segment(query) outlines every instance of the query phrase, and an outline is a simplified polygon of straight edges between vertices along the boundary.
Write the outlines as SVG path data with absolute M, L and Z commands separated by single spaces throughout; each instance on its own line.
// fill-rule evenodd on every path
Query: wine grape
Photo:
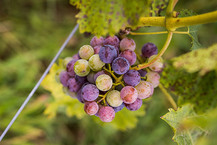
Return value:
M 84 100 L 89 101 L 93 101 L 97 99 L 99 95 L 99 91 L 95 85 L 91 84 L 89 84 L 85 85 L 83 88 L 82 86 L 81 94 L 84 99 Z
M 121 40 L 120 43 L 120 49 L 121 51 L 128 50 L 134 51 L 136 47 L 136 44 L 134 40 L 129 38 L 125 38 Z
M 136 89 L 134 87 L 130 86 L 126 86 L 123 88 L 122 89 L 120 93 L 121 98 L 125 104 L 130 104 L 136 101 L 137 97 L 138 97 L 138 93 Z
M 129 64 L 128 60 L 122 57 L 117 57 L 112 63 L 112 68 L 115 73 L 121 75 L 121 74 L 125 74 L 129 69 L 130 68 L 130 64 Z
M 99 108 L 98 104 L 95 102 L 85 102 L 84 109 L 85 112 L 89 115 L 94 115 L 98 112 Z
M 83 59 L 88 60 L 94 53 L 94 49 L 89 45 L 86 45 L 82 46 L 79 50 L 79 56 Z
M 89 60 L 89 67 L 94 71 L 98 71 L 102 69 L 102 68 L 105 64 L 106 63 L 102 62 L 99 56 L 99 54 L 95 54 L 91 56 Z
M 102 46 L 104 41 L 104 38 L 103 37 L 99 37 L 95 36 L 91 39 L 90 44 L 92 47 L 98 46 Z
M 128 50 L 124 50 L 126 51 L 121 52 L 119 56 L 122 57 L 126 58 L 128 60 L 131 66 L 132 65 L 136 62 L 136 55 L 134 51 Z
M 105 63 L 111 63 L 117 56 L 117 52 L 114 46 L 108 45 L 104 45 L 106 46 L 101 47 L 99 52 L 99 56 L 101 60 Z
M 103 91 L 107 91 L 112 87 L 113 83 L 112 79 L 109 75 L 103 74 L 99 76 L 98 76 L 96 80 L 96 85 L 99 90 Z
M 92 71 L 88 74 L 87 78 L 88 82 L 92 83 L 93 85 L 95 82 L 94 77 L 96 73 Z
M 114 46 L 119 47 L 120 40 L 119 39 L 117 36 L 109 36 L 105 38 L 104 41 L 104 45 L 110 45 Z
M 150 82 L 144 81 L 142 81 L 135 87 L 138 93 L 138 98 L 143 99 L 145 99 L 149 97 L 153 94 L 154 89 L 152 84 Z
M 82 85 L 77 81 L 76 80 L 75 78 L 70 78 L 68 81 L 68 86 L 70 91 L 72 92 L 76 92 L 80 89 Z
M 145 46 L 142 47 L 142 54 L 143 56 L 148 58 L 152 56 L 152 55 L 156 55 L 158 52 L 157 46 L 155 44 L 151 43 L 147 43 L 143 45 Z
M 74 69 L 74 65 L 77 60 L 73 60 L 75 59 L 72 60 L 67 64 L 66 69 L 69 75 L 69 76 L 74 77 L 75 75 Z
M 109 105 L 113 107 L 117 107 L 121 105 L 123 102 L 120 96 L 120 92 L 116 90 L 113 90 L 109 92 L 106 97 L 106 100 Z
M 68 85 L 68 81 L 70 78 L 70 77 L 66 71 L 62 71 L 59 76 L 61 84 L 65 87 L 69 86 Z
M 123 102 L 121 105 L 117 107 L 113 107 L 113 108 L 115 112 L 116 113 L 122 110 L 125 106 L 125 104 Z
M 160 82 L 159 83 L 160 79 L 160 75 L 156 72 L 149 72 L 146 74 L 147 80 L 147 81 L 151 83 L 155 89 L 159 84 Z
M 94 49 L 94 54 L 99 54 L 99 52 L 102 46 L 95 46 Z
M 90 71 L 89 64 L 88 66 L 88 61 L 84 59 L 80 59 L 76 61 L 74 65 L 74 71 L 76 74 L 77 75 L 82 77 L 83 76 L 87 76 Z
M 138 98 L 137 97 L 136 101 L 130 104 L 125 104 L 126 108 L 131 111 L 135 111 L 139 109 L 140 107 L 141 109 L 142 104 L 142 100 Z
M 110 122 L 114 119 L 115 115 L 115 112 L 113 108 L 109 106 L 102 106 L 99 110 L 98 115 L 101 120 L 101 121 L 106 122 Z
M 135 70 L 130 70 L 128 71 L 124 74 L 123 79 L 126 84 L 130 86 L 134 86 L 134 87 L 139 84 L 139 83 L 141 79 L 139 72 Z
M 154 62 L 154 63 L 149 66 L 149 68 L 153 71 L 154 71 L 158 72 L 162 70 L 164 66 L 162 57 L 161 57 Z M 158 55 L 152 55 L 148 60 L 148 62 L 150 62 Z

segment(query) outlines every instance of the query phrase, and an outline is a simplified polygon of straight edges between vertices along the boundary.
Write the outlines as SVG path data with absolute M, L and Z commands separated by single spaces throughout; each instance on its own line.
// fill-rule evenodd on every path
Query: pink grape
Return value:
M 94 54 L 99 54 L 100 48 L 103 46 L 96 46 L 92 49 L 94 49 Z
M 127 59 L 129 61 L 130 65 L 133 65 L 136 61 L 136 55 L 134 51 L 128 50 L 124 50 L 126 51 L 121 52 L 119 56 L 123 57 Z
M 143 99 L 145 99 L 149 97 L 153 94 L 154 89 L 152 84 L 150 82 L 144 81 L 142 81 L 135 87 L 138 93 L 138 98 Z
M 99 110 L 98 115 L 101 120 L 101 121 L 106 122 L 110 122 L 114 119 L 115 115 L 115 112 L 113 108 L 109 106 L 102 106 Z
M 85 102 L 84 109 L 85 112 L 89 115 L 94 115 L 98 112 L 99 108 L 98 104 L 95 102 Z
M 134 102 L 135 102 L 138 97 L 138 93 L 136 89 L 134 87 L 130 86 L 126 86 L 123 88 L 122 89 L 120 93 L 121 98 L 125 104 L 130 104 Z
M 151 83 L 155 89 L 159 84 L 160 82 L 160 75 L 156 72 L 149 72 L 146 74 L 147 80 L 147 81 Z
M 153 71 L 154 71 L 158 72 L 162 70 L 164 66 L 162 57 L 161 57 L 154 62 L 154 63 L 149 66 L 149 68 Z M 158 55 L 152 55 L 148 60 L 148 62 L 150 62 Z
M 121 40 L 120 45 L 120 49 L 121 51 L 128 50 L 134 51 L 136 47 L 136 44 L 134 40 L 129 38 L 125 38 Z
M 90 44 L 92 47 L 98 46 L 102 46 L 104 41 L 104 38 L 102 37 L 97 37 L 95 36 L 91 39 Z
M 106 45 L 110 45 L 114 46 L 119 47 L 120 40 L 119 39 L 117 36 L 109 36 L 104 39 L 104 43 L 102 44 Z

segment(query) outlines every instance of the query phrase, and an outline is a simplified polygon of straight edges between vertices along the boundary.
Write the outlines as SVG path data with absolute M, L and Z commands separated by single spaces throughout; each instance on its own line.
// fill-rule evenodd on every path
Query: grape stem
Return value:
M 130 32 L 131 35 L 149 35 L 162 34 L 166 34 L 169 32 L 167 31 L 160 31 L 158 32 L 141 32 L 143 33 L 137 32 Z M 189 34 L 189 31 L 185 32 L 179 31 L 173 31 L 174 34 Z
M 154 59 L 147 63 L 143 63 L 131 68 L 132 69 L 137 70 L 141 70 L 141 69 L 149 67 L 151 65 L 161 57 L 164 53 L 168 47 L 171 41 L 173 34 L 173 32 L 168 32 L 168 35 L 165 43 L 162 49 L 161 50 Z
M 167 99 L 171 104 L 174 110 L 177 110 L 177 105 L 173 98 L 172 97 L 164 87 L 160 82 L 159 87 L 166 97 Z
M 103 95 L 98 95 L 102 97 L 101 99 L 96 102 L 99 103 L 103 100 L 105 104 L 105 99 L 107 95 L 110 91 L 107 91 L 109 92 L 105 92 L 107 93 Z

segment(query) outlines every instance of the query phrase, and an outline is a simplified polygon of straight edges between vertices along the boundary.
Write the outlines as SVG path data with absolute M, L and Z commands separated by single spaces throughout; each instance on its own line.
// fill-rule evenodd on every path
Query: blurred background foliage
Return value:
M 21 0 L 17 1 L 7 0 L 1 0 L 0 3 L 0 134 L 4 130 L 28 94 L 34 86 L 58 50 L 61 45 L 76 23 L 75 15 L 79 12 L 75 7 L 71 6 L 68 0 Z M 139 145 L 143 144 L 152 145 L 173 145 L 175 144 L 171 139 L 173 135 L 172 131 L 168 125 L 159 118 L 169 111 L 166 109 L 171 107 L 160 91 L 157 88 L 152 98 L 146 102 L 145 115 L 139 117 L 135 128 L 122 131 L 95 123 L 92 118 L 87 116 L 81 119 L 74 117 L 68 117 L 61 111 L 61 107 L 55 118 L 49 119 L 44 113 L 46 106 L 53 101 L 52 95 L 47 91 L 40 87 L 11 128 L 1 144 L 6 145 L 69 145 L 73 144 L 84 145 L 94 145 L 98 144 L 103 145 L 112 144 Z M 170 59 L 174 57 L 190 51 L 190 37 L 176 34 L 168 50 L 164 56 L 165 59 Z M 197 13 L 202 13 L 211 11 L 216 9 L 217 5 L 217 1 L 213 0 L 208 2 L 205 0 L 183 0 L 178 3 L 176 9 L 178 11 L 184 8 L 191 9 Z M 217 42 L 217 23 L 201 25 L 198 34 L 199 40 L 203 47 L 208 47 Z M 91 38 L 89 34 L 80 34 L 77 32 L 61 55 L 61 58 L 73 55 L 83 44 L 88 44 Z M 140 50 L 143 44 L 147 42 L 154 42 L 160 49 L 165 41 L 165 35 L 135 36 L 131 37 L 136 41 L 137 46 L 137 50 Z M 151 28 L 147 27 L 140 30 L 143 31 L 156 31 L 161 28 Z

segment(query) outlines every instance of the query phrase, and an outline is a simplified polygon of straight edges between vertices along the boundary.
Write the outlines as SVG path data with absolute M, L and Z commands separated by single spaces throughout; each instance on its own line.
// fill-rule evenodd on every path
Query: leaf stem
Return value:
M 161 57 L 164 53 L 168 47 L 171 41 L 173 34 L 173 32 L 168 32 L 167 40 L 166 41 L 162 49 L 161 50 L 153 60 L 147 63 L 143 63 L 131 68 L 131 69 L 138 70 L 149 67 L 151 65 Z
M 170 102 L 173 107 L 174 110 L 177 110 L 177 104 L 176 103 L 172 97 L 167 91 L 161 83 L 160 82 L 159 87 L 166 97 L 169 102 Z

